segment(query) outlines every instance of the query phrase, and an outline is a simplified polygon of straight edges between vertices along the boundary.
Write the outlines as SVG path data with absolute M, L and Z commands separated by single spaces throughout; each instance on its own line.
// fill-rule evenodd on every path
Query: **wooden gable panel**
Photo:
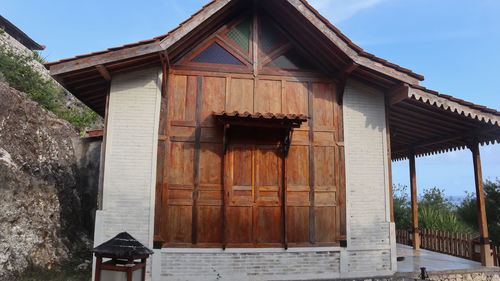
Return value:
M 287 81 L 285 87 L 285 93 L 283 101 L 283 113 L 290 114 L 303 114 L 307 116 L 309 114 L 308 109 L 308 94 L 309 92 L 308 87 L 308 83 L 304 82 L 297 82 Z
M 222 77 L 204 77 L 203 80 L 201 103 L 201 114 L 200 119 L 202 124 L 206 124 L 215 125 L 212 115 L 213 111 L 221 111 L 225 110 L 226 79 Z
M 253 93 L 254 85 L 254 79 L 248 79 L 232 78 L 230 81 L 230 91 L 227 99 L 226 110 L 229 112 L 235 111 L 242 112 L 249 111 L 247 112 L 253 113 L 254 97 L 254 91 Z
M 257 85 L 255 94 L 254 107 L 255 112 L 265 113 L 269 112 L 274 113 L 281 112 L 281 104 L 282 94 L 281 85 L 281 81 L 277 80 L 262 80 L 260 79 L 256 81 Z

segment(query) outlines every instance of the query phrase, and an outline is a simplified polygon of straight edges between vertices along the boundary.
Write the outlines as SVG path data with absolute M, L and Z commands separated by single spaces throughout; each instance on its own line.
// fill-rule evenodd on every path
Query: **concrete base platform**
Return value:
M 469 269 L 481 268 L 481 263 L 444 254 L 434 252 L 422 249 L 416 250 L 409 246 L 400 244 L 397 244 L 397 258 L 404 257 L 404 260 L 397 262 L 398 272 L 420 272 L 420 267 L 426 267 L 427 271 L 441 271 L 446 270 Z

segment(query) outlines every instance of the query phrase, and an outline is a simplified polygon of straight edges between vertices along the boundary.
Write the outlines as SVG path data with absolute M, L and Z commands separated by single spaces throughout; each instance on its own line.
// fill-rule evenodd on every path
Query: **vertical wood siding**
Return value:
M 326 245 L 337 245 L 339 239 L 345 239 L 345 213 L 343 156 L 344 152 L 341 128 L 342 118 L 335 85 L 332 81 L 315 78 L 301 78 L 247 75 L 174 70 L 170 73 L 167 95 L 162 104 L 158 164 L 158 169 L 162 174 L 157 177 L 157 199 L 155 223 L 155 239 L 164 241 L 164 246 L 181 247 L 192 245 L 198 247 L 221 247 L 225 235 L 229 246 L 274 246 L 283 244 L 280 204 L 282 191 L 286 202 L 286 239 L 291 246 Z M 294 130 L 290 152 L 285 161 L 287 166 L 286 191 L 281 183 L 281 162 L 276 149 L 267 141 L 267 147 L 255 140 L 256 150 L 248 150 L 250 139 L 232 137 L 233 144 L 228 152 L 227 163 L 223 166 L 222 125 L 215 123 L 211 113 L 223 110 L 238 111 L 306 114 L 311 117 L 302 127 Z M 223 182 L 225 178 L 229 201 L 224 212 L 224 192 Z M 225 234 L 223 229 L 225 211 L 226 218 Z M 252 185 L 261 186 L 253 191 Z M 278 202 L 274 206 L 268 202 Z

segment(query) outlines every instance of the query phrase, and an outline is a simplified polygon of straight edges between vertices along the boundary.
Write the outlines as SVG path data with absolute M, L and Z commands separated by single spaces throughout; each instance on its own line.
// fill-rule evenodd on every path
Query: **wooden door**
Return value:
M 226 239 L 229 247 L 281 246 L 283 242 L 282 201 L 282 159 L 278 145 L 243 145 L 239 144 L 231 146 L 228 152 L 226 170 L 226 194 L 227 198 L 226 213 Z

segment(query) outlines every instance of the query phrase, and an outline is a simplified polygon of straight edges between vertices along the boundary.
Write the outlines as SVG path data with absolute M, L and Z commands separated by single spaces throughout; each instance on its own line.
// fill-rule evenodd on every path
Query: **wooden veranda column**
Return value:
M 415 154 L 412 152 L 409 157 L 410 175 L 411 197 L 412 219 L 412 236 L 413 248 L 417 250 L 420 249 L 420 235 L 418 227 L 418 217 L 417 194 L 416 176 L 415 159 Z
M 491 250 L 489 242 L 487 222 L 485 204 L 483 182 L 481 164 L 479 146 L 477 142 L 472 143 L 474 144 L 469 145 L 469 149 L 471 150 L 473 158 L 476 192 L 477 204 L 478 220 L 480 235 L 480 250 L 481 262 L 483 266 L 493 266 L 493 258 L 491 254 Z

